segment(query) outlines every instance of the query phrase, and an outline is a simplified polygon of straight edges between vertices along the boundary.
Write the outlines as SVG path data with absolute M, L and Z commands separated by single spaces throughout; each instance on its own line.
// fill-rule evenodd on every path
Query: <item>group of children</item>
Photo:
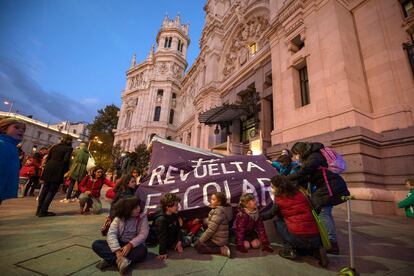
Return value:
M 106 240 L 100 240 L 94 241 L 92 247 L 96 254 L 103 260 L 96 266 L 103 270 L 110 266 L 116 265 L 122 276 L 131 265 L 144 259 L 147 254 L 146 242 L 151 231 L 155 231 L 159 247 L 159 254 L 156 259 L 163 260 L 168 258 L 169 252 L 174 250 L 181 254 L 186 247 L 193 245 L 199 254 L 219 254 L 230 258 L 232 254 L 229 247 L 230 234 L 234 232 L 236 250 L 242 253 L 246 253 L 251 249 L 260 249 L 265 252 L 272 253 L 273 251 L 266 233 L 263 221 L 278 216 L 275 224 L 276 228 L 283 240 L 283 248 L 278 252 L 281 257 L 294 259 L 296 250 L 301 250 L 307 254 L 311 254 L 319 259 L 322 266 L 326 267 L 328 263 L 326 252 L 322 245 L 317 226 L 312 216 L 311 209 L 307 198 L 294 183 L 290 182 L 286 176 L 278 175 L 271 179 L 271 185 L 275 198 L 272 208 L 263 213 L 259 213 L 254 195 L 249 193 L 241 196 L 238 209 L 234 210 L 227 202 L 226 194 L 219 192 L 213 193 L 210 198 L 210 206 L 211 210 L 206 218 L 183 220 L 178 213 L 178 206 L 181 200 L 176 194 L 167 193 L 160 200 L 161 209 L 153 214 L 144 214 L 140 208 L 140 199 L 133 195 L 127 194 L 112 204 L 111 209 L 112 222 L 109 227 Z M 152 221 L 152 226 L 148 222 L 148 215 Z M 128 178 L 127 183 L 133 182 L 132 178 Z

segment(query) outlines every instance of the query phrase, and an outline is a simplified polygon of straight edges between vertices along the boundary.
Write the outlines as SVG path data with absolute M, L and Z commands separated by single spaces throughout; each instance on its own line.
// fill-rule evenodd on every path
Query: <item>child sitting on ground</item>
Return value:
M 239 211 L 234 222 L 233 227 L 236 233 L 236 247 L 238 251 L 243 253 L 247 253 L 249 248 L 253 248 L 256 249 L 262 247 L 262 251 L 273 252 L 273 250 L 270 246 L 270 243 L 266 234 L 264 224 L 262 220 L 259 215 L 257 208 L 255 197 L 252 193 L 248 193 L 240 196 L 239 207 Z
M 195 247 L 198 253 L 205 254 L 220 254 L 226 256 L 230 258 L 230 250 L 228 246 L 229 232 L 229 223 L 232 218 L 232 210 L 231 205 L 227 204 L 227 200 L 225 194 L 221 192 L 216 192 L 211 195 L 210 206 L 211 210 L 208 215 L 208 221 L 207 225 L 208 227 L 206 230 L 195 244 Z
M 163 260 L 167 259 L 168 255 L 168 250 L 175 249 L 179 253 L 183 253 L 183 246 L 182 242 L 183 238 L 183 233 L 181 230 L 178 213 L 178 205 L 181 200 L 176 194 L 168 193 L 161 198 L 160 202 L 161 206 L 161 210 L 156 213 L 154 221 L 155 229 L 159 245 L 159 255 L 156 259 Z
M 319 231 L 316 223 L 311 211 L 311 208 L 305 194 L 300 191 L 297 185 L 289 181 L 288 176 L 278 175 L 271 179 L 271 186 L 272 192 L 275 196 L 274 203 L 271 209 L 261 215 L 263 220 L 272 219 L 275 215 L 279 215 L 275 222 L 276 229 L 283 240 L 283 249 L 279 251 L 279 255 L 284 258 L 295 259 L 297 250 L 311 251 L 320 261 L 320 265 L 324 267 L 328 266 L 328 260 L 325 249 L 322 245 Z
M 113 206 L 114 210 L 115 218 L 112 222 L 107 236 L 107 240 L 97 240 L 92 243 L 92 248 L 95 253 L 103 259 L 97 266 L 99 269 L 103 270 L 113 265 L 117 265 L 121 275 L 124 275 L 130 266 L 131 265 L 146 258 L 147 250 L 145 243 L 148 233 L 148 222 L 146 214 L 141 212 L 140 203 L 140 199 L 135 196 L 130 196 L 120 200 Z
M 398 208 L 405 208 L 405 213 L 408 218 L 414 219 L 414 179 L 407 179 L 405 182 L 406 186 L 409 190 L 409 192 L 406 198 L 398 203 Z

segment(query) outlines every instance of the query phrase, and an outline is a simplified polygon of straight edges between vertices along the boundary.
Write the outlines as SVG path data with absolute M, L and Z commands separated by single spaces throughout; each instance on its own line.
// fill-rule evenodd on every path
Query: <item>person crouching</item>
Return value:
M 130 196 L 120 200 L 113 206 L 114 210 L 115 218 L 112 222 L 107 235 L 107 240 L 97 240 L 93 242 L 92 247 L 93 251 L 103 259 L 97 264 L 97 268 L 104 270 L 113 265 L 117 265 L 118 268 L 121 275 L 124 275 L 132 264 L 136 263 L 145 259 L 147 255 L 147 249 L 145 245 L 145 241 L 148 235 L 149 229 L 147 215 L 141 211 L 140 204 L 141 202 L 139 198 L 135 196 Z
M 248 193 L 240 196 L 239 207 L 239 211 L 237 215 L 233 226 L 236 233 L 236 249 L 240 252 L 247 253 L 249 248 L 253 248 L 256 249 L 262 247 L 262 251 L 273 252 L 273 250 L 270 246 L 270 243 L 266 234 L 264 224 L 262 219 L 260 218 L 255 198 L 252 193 Z
M 327 267 L 328 263 L 328 259 L 326 254 L 326 250 L 323 248 L 318 227 L 312 214 L 308 199 L 304 193 L 300 191 L 297 185 L 289 181 L 288 176 L 277 175 L 271 179 L 271 189 L 275 197 L 273 206 L 267 211 L 260 215 L 264 221 L 272 218 L 276 215 L 279 215 L 275 222 L 276 229 L 283 241 L 283 249 L 279 251 L 279 255 L 284 258 L 295 259 L 297 250 L 308 252 L 312 252 L 312 254 L 320 260 L 320 266 Z
M 105 178 L 104 169 L 98 166 L 92 171 L 91 175 L 86 175 L 79 184 L 79 188 L 81 192 L 79 196 L 80 212 L 81 214 L 85 214 L 89 212 L 92 207 L 93 213 L 98 214 L 101 210 L 102 206 L 100 200 L 100 195 L 102 187 L 104 184 L 108 186 L 113 187 L 114 183 Z

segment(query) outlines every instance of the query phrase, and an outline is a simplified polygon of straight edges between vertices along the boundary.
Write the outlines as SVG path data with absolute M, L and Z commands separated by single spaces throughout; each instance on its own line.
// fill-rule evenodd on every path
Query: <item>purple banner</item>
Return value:
M 273 198 L 270 186 L 270 178 L 277 174 L 276 170 L 266 160 L 265 155 L 253 156 L 232 156 L 224 157 L 188 147 L 183 148 L 176 143 L 158 139 L 153 142 L 152 149 L 150 173 L 139 187 L 137 194 L 142 200 L 146 210 L 153 211 L 160 208 L 159 202 L 162 195 L 166 193 L 176 193 L 182 200 L 180 204 L 180 211 L 189 211 L 207 207 L 211 193 L 218 191 L 225 193 L 229 203 L 238 203 L 240 196 L 245 193 L 254 193 L 259 209 L 264 208 L 272 202 Z

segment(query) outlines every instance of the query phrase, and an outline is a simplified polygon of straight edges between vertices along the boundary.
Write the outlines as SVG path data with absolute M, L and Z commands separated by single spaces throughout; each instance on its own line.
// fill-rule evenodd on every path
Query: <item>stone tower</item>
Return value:
M 127 72 L 127 80 L 126 87 L 122 94 L 122 106 L 119 114 L 118 125 L 115 131 L 115 144 L 120 144 L 123 149 L 131 151 L 140 143 L 148 143 L 154 134 L 161 137 L 168 138 L 175 136 L 177 125 L 177 101 L 181 88 L 180 82 L 187 66 L 186 55 L 190 40 L 188 34 L 188 24 L 182 24 L 179 15 L 174 19 L 165 16 L 161 27 L 156 37 L 156 49 L 151 48 L 146 60 L 137 64 L 135 55 L 133 55 L 130 68 Z

